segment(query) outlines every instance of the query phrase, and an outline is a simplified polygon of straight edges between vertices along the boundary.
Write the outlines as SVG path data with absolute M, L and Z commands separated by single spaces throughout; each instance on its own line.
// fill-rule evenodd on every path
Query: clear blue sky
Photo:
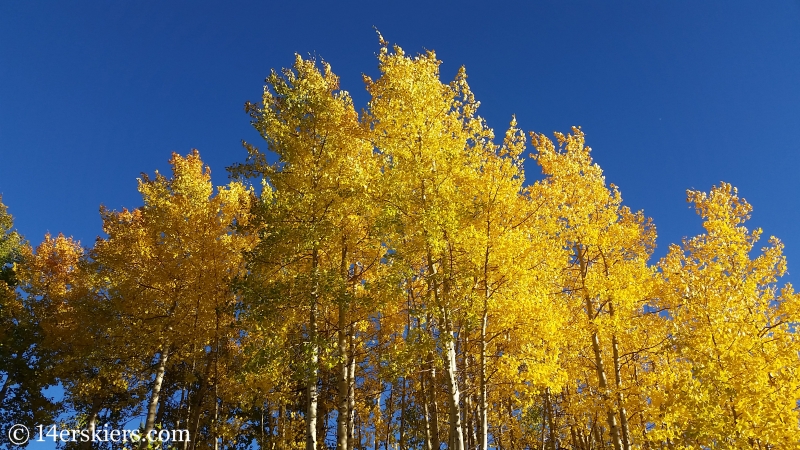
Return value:
M 236 2 L 236 6 L 205 2 L 103 1 L 93 2 L 1 2 L 0 7 L 0 192 L 15 218 L 18 229 L 34 244 L 47 232 L 71 234 L 89 246 L 100 232 L 99 204 L 115 209 L 140 205 L 135 179 L 141 172 L 166 171 L 171 151 L 185 154 L 196 147 L 212 169 L 215 185 L 228 182 L 224 167 L 245 158 L 239 140 L 260 141 L 242 107 L 246 100 L 258 101 L 268 70 L 291 65 L 295 52 L 328 60 L 360 108 L 367 103 L 361 73 L 376 74 L 378 43 L 372 26 L 410 53 L 432 48 L 443 61 L 442 74 L 448 80 L 464 64 L 483 115 L 500 136 L 514 113 L 523 129 L 549 133 L 581 125 L 608 180 L 620 186 L 626 203 L 654 218 L 659 233 L 657 257 L 669 244 L 700 231 L 700 221 L 684 201 L 686 188 L 708 189 L 722 180 L 733 183 L 755 208 L 751 226 L 762 226 L 766 236 L 776 235 L 786 243 L 790 270 L 800 263 L 800 181 L 795 177 L 800 161 L 800 2 L 793 0 L 763 2 L 711 1 L 561 1 L 496 4 L 489 2 Z
M 796 177 L 800 160 L 800 2 L 793 0 L 762 2 L 716 1 L 564 1 L 504 3 L 482 2 L 233 2 L 236 6 L 205 2 L 103 1 L 91 2 L 0 2 L 0 192 L 15 218 L 18 229 L 35 245 L 46 232 L 71 234 L 89 246 L 100 232 L 99 204 L 115 209 L 140 206 L 135 180 L 140 172 L 166 171 L 171 151 L 185 154 L 196 147 L 212 169 L 215 185 L 227 183 L 225 167 L 246 157 L 239 140 L 259 141 L 242 108 L 246 100 L 258 101 L 268 70 L 291 65 L 295 52 L 328 60 L 360 108 L 367 102 L 360 74 L 376 74 L 378 43 L 372 26 L 411 53 L 433 48 L 441 59 L 443 76 L 449 79 L 464 64 L 484 116 L 500 135 L 514 113 L 523 129 L 549 133 L 580 124 L 610 182 L 620 185 L 626 204 L 653 217 L 659 232 L 657 256 L 662 256 L 668 244 L 700 232 L 700 221 L 684 201 L 686 188 L 708 189 L 722 180 L 733 183 L 755 208 L 751 224 L 785 241 L 790 271 L 800 265 L 800 182 Z

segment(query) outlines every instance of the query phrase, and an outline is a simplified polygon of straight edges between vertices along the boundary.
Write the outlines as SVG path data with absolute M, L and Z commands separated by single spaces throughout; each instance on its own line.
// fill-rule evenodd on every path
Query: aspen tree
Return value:
M 439 79 L 439 62 L 432 52 L 413 58 L 407 57 L 397 45 L 391 53 L 383 39 L 379 56 L 381 77 L 374 81 L 366 77 L 367 88 L 372 97 L 369 110 L 375 145 L 383 160 L 383 201 L 392 226 L 384 240 L 395 253 L 391 256 L 397 268 L 410 276 L 412 282 L 425 281 L 425 308 L 434 320 L 435 335 L 442 350 L 441 356 L 448 396 L 449 448 L 465 450 L 456 348 L 457 333 L 455 327 L 464 308 L 460 301 L 469 278 L 460 250 L 464 236 L 460 230 L 469 214 L 463 190 L 475 175 L 479 157 L 468 144 L 468 139 L 487 140 L 475 124 L 480 120 L 473 117 L 477 105 L 466 83 L 466 75 L 462 69 L 453 84 L 445 85 Z
M 783 244 L 773 236 L 760 251 L 753 251 L 762 234 L 761 228 L 750 231 L 743 225 L 749 219 L 752 208 L 730 184 L 723 183 L 707 193 L 690 190 L 687 197 L 703 220 L 704 234 L 684 240 L 683 246 L 671 245 L 668 255 L 659 263 L 663 279 L 660 304 L 670 315 L 670 346 L 661 369 L 662 388 L 653 392 L 654 401 L 661 407 L 662 415 L 653 434 L 660 442 L 669 442 L 676 448 L 718 447 L 723 448 L 800 448 L 799 416 L 797 405 L 800 400 L 800 375 L 797 370 L 800 340 L 793 328 L 800 319 L 799 298 L 790 285 L 778 290 L 777 279 L 786 272 Z
M 321 360 L 330 344 L 319 326 L 329 320 L 329 307 L 336 305 L 336 360 L 330 364 L 337 367 L 336 395 L 338 448 L 347 449 L 347 433 L 350 410 L 350 371 L 352 355 L 349 346 L 357 317 L 353 314 L 358 298 L 364 298 L 364 284 L 382 252 L 380 245 L 371 235 L 369 198 L 374 167 L 372 153 L 348 93 L 339 89 L 339 81 L 327 63 L 320 72 L 313 60 L 304 60 L 297 55 L 293 68 L 268 76 L 261 105 L 247 105 L 255 127 L 266 141 L 269 150 L 278 156 L 278 163 L 267 165 L 265 154 L 251 146 L 249 162 L 233 168 L 235 174 L 260 177 L 267 183 L 256 215 L 263 226 L 261 244 L 254 254 L 252 282 L 277 287 L 275 301 L 288 302 L 306 312 L 308 318 L 295 323 L 303 329 L 306 351 L 302 370 L 306 391 L 306 449 L 318 449 L 317 429 L 323 425 L 322 418 L 317 416 L 320 381 L 320 365 L 329 363 Z
M 138 183 L 144 204 L 141 208 L 116 212 L 103 210 L 104 231 L 109 237 L 98 241 L 92 254 L 106 287 L 114 317 L 118 318 L 114 339 L 120 340 L 151 367 L 153 380 L 146 411 L 145 434 L 154 429 L 164 381 L 168 371 L 181 362 L 203 364 L 200 386 L 192 393 L 195 407 L 189 429 L 194 438 L 198 432 L 198 410 L 209 390 L 215 393 L 221 344 L 233 338 L 231 326 L 234 320 L 231 307 L 236 300 L 230 283 L 243 273 L 243 253 L 249 250 L 253 240 L 247 235 L 234 232 L 234 225 L 248 222 L 252 192 L 236 181 L 214 192 L 210 178 L 210 170 L 202 164 L 198 151 L 184 158 L 174 153 L 171 161 L 173 176 L 170 180 L 158 173 L 153 179 L 145 175 Z M 226 335 L 221 333 L 220 320 L 225 320 Z M 216 444 L 217 435 L 209 437 Z
M 566 268 L 567 278 L 563 288 L 564 298 L 578 314 L 573 317 L 583 338 L 591 344 L 591 354 L 581 356 L 576 362 L 591 360 L 595 375 L 588 379 L 583 371 L 571 375 L 587 385 L 582 389 L 582 395 L 591 395 L 595 410 L 605 417 L 606 431 L 615 450 L 629 450 L 633 445 L 634 437 L 630 427 L 629 400 L 624 395 L 630 381 L 625 365 L 632 366 L 636 363 L 629 359 L 627 365 L 622 355 L 642 352 L 650 346 L 645 339 L 646 332 L 638 321 L 646 315 L 644 309 L 650 302 L 654 270 L 646 264 L 655 244 L 655 230 L 651 222 L 640 212 L 634 213 L 622 205 L 620 192 L 613 184 L 607 187 L 601 169 L 592 162 L 589 148 L 584 146 L 584 135 L 577 127 L 571 135 L 556 134 L 560 150 L 545 136 L 535 134 L 531 136 L 538 151 L 537 159 L 547 177 L 542 183 L 543 192 L 558 211 L 563 246 L 570 261 Z
M 513 119 L 501 146 L 485 146 L 479 175 L 472 187 L 473 219 L 466 231 L 470 234 L 465 248 L 471 256 L 475 285 L 471 309 L 478 321 L 477 352 L 478 427 L 477 446 L 483 449 L 489 448 L 489 405 L 510 401 L 522 416 L 538 404 L 540 392 L 549 388 L 558 389 L 564 380 L 560 367 L 561 318 L 566 316 L 558 303 L 553 301 L 553 292 L 557 291 L 561 264 L 561 252 L 555 235 L 556 225 L 546 200 L 537 190 L 536 186 L 525 188 L 521 154 L 524 149 L 524 138 Z M 499 386 L 490 391 L 489 384 Z
M 463 67 L 450 83 L 442 83 L 435 53 L 410 56 L 380 38 L 377 78 L 363 77 L 371 100 L 360 115 L 328 65 L 297 57 L 292 68 L 270 73 L 259 104 L 245 104 L 253 125 L 267 143 L 264 152 L 246 143 L 248 159 L 229 168 L 236 181 L 216 189 L 196 150 L 185 157 L 172 154 L 172 176 L 141 177 L 138 188 L 144 205 L 128 211 L 101 210 L 104 236 L 89 250 L 64 235 L 50 236 L 33 249 L 15 232 L 4 205 L 0 210 L 0 423 L 50 421 L 56 406 L 44 397 L 42 387 L 62 385 L 68 425 L 92 430 L 105 421 L 119 427 L 140 416 L 144 433 L 161 428 L 189 429 L 191 440 L 170 445 L 183 450 L 253 447 L 277 450 L 365 449 L 591 449 L 800 448 L 800 338 L 800 295 L 777 281 L 787 271 L 782 243 L 773 237 L 760 252 L 755 248 L 763 232 L 744 228 L 752 208 L 726 183 L 705 192 L 689 191 L 688 198 L 702 218 L 705 233 L 672 246 L 656 267 L 649 263 L 657 235 L 649 218 L 624 206 L 619 189 L 606 181 L 579 128 L 555 138 L 530 134 L 544 178 L 530 182 L 524 170 L 525 137 L 514 120 L 499 142 L 481 117 Z M 261 182 L 260 197 L 246 182 Z
M 46 350 L 55 375 L 64 387 L 66 400 L 73 408 L 86 414 L 86 427 L 92 431 L 96 425 L 100 409 L 109 406 L 113 396 L 125 397 L 136 388 L 139 367 L 134 365 L 124 368 L 107 363 L 110 358 L 130 356 L 136 356 L 124 353 L 124 349 L 108 345 L 98 345 L 98 342 L 107 342 L 109 331 L 117 328 L 109 319 L 113 315 L 96 291 L 95 281 L 84 250 L 79 243 L 62 235 L 53 237 L 48 234 L 35 249 L 26 249 L 25 262 L 19 268 L 19 276 L 29 304 L 36 317 L 42 337 L 41 347 Z
M 45 344 L 46 338 L 42 329 L 42 318 L 34 306 L 39 299 L 27 292 L 18 292 L 17 287 L 25 291 L 28 286 L 29 265 L 31 261 L 31 248 L 14 228 L 13 219 L 0 197 L 0 412 L 0 427 L 7 431 L 16 423 L 32 429 L 39 423 L 47 423 L 51 421 L 58 405 L 50 400 L 42 391 L 57 381 L 56 367 L 52 362 L 55 356 L 51 346 Z

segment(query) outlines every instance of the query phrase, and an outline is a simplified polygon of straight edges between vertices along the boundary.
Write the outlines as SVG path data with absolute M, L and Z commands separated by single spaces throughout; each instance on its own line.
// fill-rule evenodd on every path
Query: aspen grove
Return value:
M 6 429 L 13 424 L 62 423 L 64 428 L 95 430 L 99 427 L 188 430 L 191 441 L 128 443 L 126 448 L 323 450 L 652 449 L 800 449 L 800 335 L 800 296 L 778 279 L 787 271 L 781 241 L 745 227 L 752 207 L 724 182 L 704 192 L 688 190 L 687 200 L 696 210 L 705 232 L 671 245 L 661 261 L 652 260 L 657 230 L 648 216 L 625 207 L 619 187 L 607 182 L 577 126 L 567 134 L 524 133 L 513 119 L 500 140 L 480 117 L 463 67 L 452 82 L 443 84 L 434 52 L 411 56 L 380 38 L 379 77 L 363 76 L 370 103 L 359 113 L 329 65 L 297 56 L 292 68 L 270 73 L 260 101 L 244 106 L 264 143 L 246 144 L 247 158 L 230 166 L 230 184 L 215 188 L 198 152 L 171 156 L 172 175 L 141 176 L 138 183 L 143 206 L 119 211 L 101 210 L 103 234 L 90 248 L 64 235 L 50 236 L 33 247 L 14 230 L 10 215 L 0 202 L 0 424 Z M 63 441 L 62 448 L 120 448 L 122 444 Z M 522 164 L 529 156 L 542 171 L 527 181 Z M 44 393 L 55 386 L 64 393 L 54 399 Z

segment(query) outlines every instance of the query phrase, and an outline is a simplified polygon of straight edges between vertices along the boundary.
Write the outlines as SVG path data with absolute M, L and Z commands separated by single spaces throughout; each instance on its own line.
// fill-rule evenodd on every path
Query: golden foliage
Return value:
M 440 81 L 440 62 L 432 51 L 413 57 L 381 40 L 378 78 L 363 77 L 371 100 L 360 115 L 328 64 L 296 57 L 293 67 L 268 76 L 260 103 L 245 106 L 267 147 L 264 151 L 246 143 L 248 160 L 229 169 L 237 180 L 215 190 L 198 153 L 171 157 L 172 176 L 141 177 L 138 187 L 144 205 L 133 210 L 101 211 L 105 236 L 87 251 L 70 238 L 49 236 L 35 249 L 20 247 L 15 273 L 27 297 L 22 298 L 0 283 L 4 334 L 18 329 L 11 317 L 30 308 L 43 332 L 42 348 L 51 352 L 76 417 L 91 425 L 102 417 L 128 418 L 148 410 L 146 426 L 188 427 L 195 441 L 208 445 L 319 449 L 376 448 L 472 449 L 793 448 L 800 446 L 799 295 L 778 280 L 787 270 L 781 242 L 774 237 L 758 252 L 761 230 L 747 231 L 751 206 L 728 184 L 687 195 L 704 222 L 705 233 L 673 246 L 657 265 L 650 262 L 657 240 L 652 220 L 624 205 L 619 187 L 607 182 L 579 128 L 551 139 L 535 132 L 529 135 L 542 176 L 526 182 L 524 151 L 528 140 L 513 118 L 500 143 L 482 118 L 463 67 L 449 84 Z M 258 197 L 246 184 L 249 178 L 262 184 Z

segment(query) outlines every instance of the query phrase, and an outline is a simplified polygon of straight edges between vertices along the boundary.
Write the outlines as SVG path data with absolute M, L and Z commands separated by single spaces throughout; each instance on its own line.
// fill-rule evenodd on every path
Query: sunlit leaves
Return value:
M 688 191 L 688 198 L 704 221 L 705 234 L 684 241 L 682 246 L 673 245 L 659 265 L 664 276 L 659 306 L 669 312 L 672 345 L 664 354 L 665 388 L 669 394 L 662 406 L 665 415 L 657 428 L 658 435 L 692 446 L 706 446 L 718 443 L 733 447 L 756 445 L 775 446 L 797 441 L 797 404 L 799 383 L 797 361 L 800 344 L 793 328 L 800 318 L 794 305 L 798 301 L 790 285 L 779 291 L 776 282 L 786 269 L 786 261 L 782 254 L 783 244 L 773 237 L 759 253 L 755 247 L 762 233 L 760 229 L 750 231 L 743 225 L 750 215 L 751 207 L 731 185 L 724 183 L 708 192 Z
M 100 418 L 123 421 L 149 410 L 148 425 L 187 427 L 196 441 L 208 446 L 323 449 L 335 439 L 337 448 L 566 448 L 585 450 L 597 448 L 795 448 L 798 444 L 800 295 L 779 280 L 788 271 L 781 241 L 772 237 L 759 249 L 762 231 L 745 228 L 752 207 L 729 184 L 687 194 L 702 220 L 705 233 L 672 246 L 658 265 L 649 261 L 656 244 L 656 229 L 648 217 L 625 206 L 620 189 L 606 179 L 579 127 L 551 139 L 535 132 L 529 135 L 541 173 L 525 179 L 526 137 L 514 118 L 500 140 L 482 118 L 462 67 L 451 82 L 441 81 L 440 62 L 433 51 L 413 56 L 380 38 L 377 78 L 363 77 L 370 100 L 360 114 L 329 64 L 296 56 L 293 67 L 269 74 L 259 102 L 245 107 L 266 146 L 263 150 L 246 143 L 247 159 L 229 169 L 236 181 L 215 189 L 198 153 L 171 157 L 172 175 L 143 175 L 138 184 L 142 206 L 120 211 L 101 210 L 105 235 L 88 251 L 70 237 L 48 235 L 34 250 L 25 246 L 0 203 L 0 313 L 3 392 L 22 392 L 20 380 L 32 373 L 34 390 L 60 381 L 76 423 L 88 425 Z M 28 361 L 54 361 L 43 371 Z

